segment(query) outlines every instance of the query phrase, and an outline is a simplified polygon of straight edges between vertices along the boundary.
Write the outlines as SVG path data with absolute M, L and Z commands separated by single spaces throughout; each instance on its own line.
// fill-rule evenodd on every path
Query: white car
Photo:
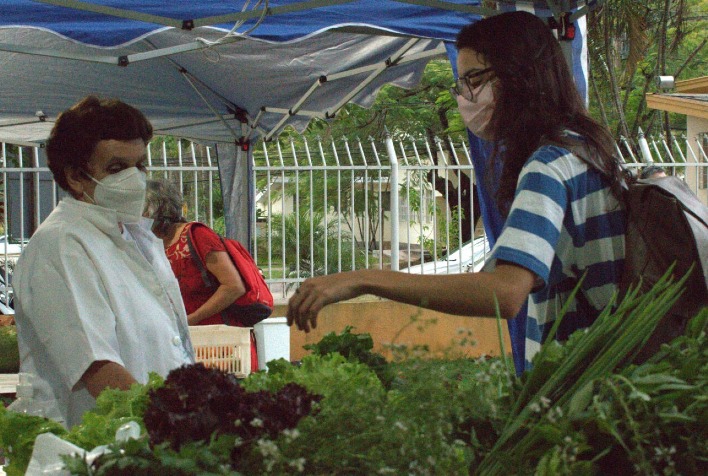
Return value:
M 452 274 L 468 272 L 472 271 L 476 272 L 480 271 L 484 264 L 486 257 L 489 252 L 489 244 L 486 236 L 482 236 L 464 244 L 461 248 L 450 253 L 442 259 L 435 261 L 426 262 L 417 265 L 402 269 L 399 271 L 415 274 Z
M 29 240 L 20 240 L 10 237 L 9 240 L 7 235 L 0 235 L 0 256 L 7 254 L 8 255 L 19 256 L 26 245 Z

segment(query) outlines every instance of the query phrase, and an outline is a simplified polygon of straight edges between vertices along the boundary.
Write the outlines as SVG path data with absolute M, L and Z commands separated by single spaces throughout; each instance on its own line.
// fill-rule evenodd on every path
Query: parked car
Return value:
M 480 271 L 484 264 L 486 257 L 489 252 L 489 245 L 485 235 L 466 243 L 459 249 L 447 254 L 443 259 L 427 262 L 406 268 L 400 270 L 403 272 L 408 272 L 414 274 L 453 274 L 473 271 L 476 272 Z
M 28 240 L 20 240 L 10 236 L 6 235 L 0 235 L 0 255 L 19 255 L 26 244 L 27 244 Z

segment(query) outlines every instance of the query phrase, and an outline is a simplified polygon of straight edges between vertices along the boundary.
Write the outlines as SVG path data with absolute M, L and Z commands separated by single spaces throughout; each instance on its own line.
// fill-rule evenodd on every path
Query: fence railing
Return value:
M 254 152 L 253 178 L 258 193 L 256 197 L 257 217 L 252 234 L 254 238 L 254 256 L 272 287 L 284 294 L 295 284 L 310 276 L 373 267 L 399 269 L 442 259 L 447 250 L 459 249 L 474 236 L 474 194 L 470 193 L 474 172 L 465 142 L 439 139 L 433 144 L 411 140 L 389 140 L 379 145 L 373 140 L 350 142 L 318 139 L 312 144 L 305 140 L 290 139 L 288 144 L 264 143 L 261 150 Z
M 449 138 L 432 140 L 388 139 L 382 143 L 372 140 L 316 140 L 309 142 L 300 137 L 260 144 L 253 152 L 254 216 L 251 249 L 276 297 L 286 297 L 297 283 L 310 276 L 374 267 L 406 270 L 418 273 L 448 273 L 480 268 L 488 248 L 481 228 L 475 221 L 475 175 L 466 141 Z M 2 232 L 0 242 L 0 312 L 11 312 L 11 277 L 13 264 L 34 230 L 65 194 L 53 181 L 42 149 L 0 144 L 0 205 Z M 152 142 L 149 149 L 148 164 L 151 176 L 164 178 L 178 185 L 184 196 L 187 219 L 202 221 L 219 232 L 224 233 L 219 171 L 211 148 L 171 138 Z M 627 167 L 639 169 L 651 162 L 684 179 L 704 203 L 708 203 L 708 161 L 705 137 L 661 139 L 639 137 L 636 141 L 621 139 L 617 149 Z

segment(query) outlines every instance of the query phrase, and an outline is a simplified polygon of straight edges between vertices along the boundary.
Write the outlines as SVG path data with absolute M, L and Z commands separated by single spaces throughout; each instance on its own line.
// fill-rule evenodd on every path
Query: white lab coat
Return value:
M 105 360 L 121 364 L 141 383 L 147 382 L 149 371 L 165 376 L 170 370 L 195 361 L 185 313 L 177 281 L 172 272 L 161 242 L 150 231 L 151 220 L 126 226 L 135 241 L 127 240 L 121 235 L 115 211 L 67 197 L 63 200 L 37 230 L 18 261 L 13 278 L 21 366 L 20 371 L 35 374 L 35 398 L 51 408 L 49 416 L 63 422 L 69 427 L 79 423 L 84 412 L 95 406 L 95 400 L 80 379 L 93 362 Z

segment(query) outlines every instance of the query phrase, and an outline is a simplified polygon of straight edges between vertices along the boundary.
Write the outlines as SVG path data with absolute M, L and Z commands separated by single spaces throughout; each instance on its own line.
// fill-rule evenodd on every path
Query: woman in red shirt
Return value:
M 183 202 L 181 194 L 174 186 L 166 182 L 148 179 L 147 187 L 145 216 L 154 219 L 152 230 L 163 241 L 166 254 L 179 284 L 190 326 L 224 324 L 224 320 L 220 313 L 246 292 L 243 281 L 218 234 L 207 226 L 193 226 L 196 222 L 189 223 L 182 215 Z M 215 290 L 205 284 L 196 260 L 191 254 L 187 238 L 191 228 L 193 246 L 207 269 L 219 284 Z M 257 358 L 255 340 L 251 335 L 251 354 L 252 370 L 257 370 Z

